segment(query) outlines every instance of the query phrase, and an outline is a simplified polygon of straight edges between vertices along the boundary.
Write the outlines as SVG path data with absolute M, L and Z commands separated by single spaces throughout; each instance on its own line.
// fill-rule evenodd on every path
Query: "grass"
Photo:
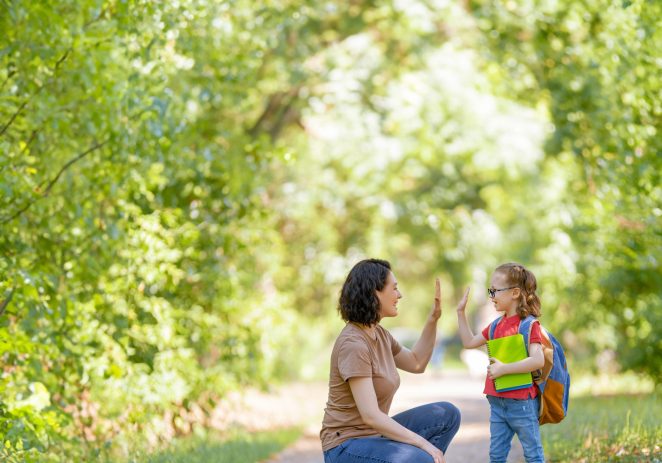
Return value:
M 541 426 L 541 432 L 546 455 L 551 462 L 576 463 L 615 462 L 647 462 L 662 463 L 662 427 L 660 419 L 662 415 L 662 398 L 659 393 L 633 395 L 623 394 L 592 397 L 571 397 L 568 416 L 559 424 Z
M 571 371 L 572 382 L 571 393 L 576 396 L 611 395 L 618 395 L 645 394 L 652 393 L 655 388 L 655 384 L 650 378 L 630 372 L 623 372 L 616 374 L 577 374 L 573 371 Z
M 231 436 L 223 438 L 219 436 L 195 437 L 190 437 L 178 440 L 172 443 L 168 450 L 144 458 L 137 461 L 149 463 L 254 463 L 262 461 L 278 452 L 296 440 L 301 434 L 301 429 L 286 429 L 273 431 L 253 433 L 241 432 L 236 432 Z

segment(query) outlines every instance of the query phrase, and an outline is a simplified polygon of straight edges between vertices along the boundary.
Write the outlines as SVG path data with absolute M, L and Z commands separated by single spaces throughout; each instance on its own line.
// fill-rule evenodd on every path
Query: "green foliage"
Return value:
M 278 9 L 263 9 L 252 21 L 266 20 L 263 36 L 235 29 L 253 12 L 249 2 L 213 5 L 191 1 L 159 6 L 141 2 L 90 1 L 55 5 L 8 3 L 2 5 L 2 98 L 0 102 L 0 169 L 3 173 L 0 222 L 3 230 L 0 240 L 4 258 L 0 264 L 2 305 L 3 408 L 0 425 L 6 449 L 44 451 L 78 456 L 81 442 L 121 441 L 130 428 L 159 435 L 158 416 L 184 413 L 197 401 L 211 408 L 215 399 L 245 383 L 262 383 L 277 374 L 277 365 L 264 349 L 267 325 L 254 323 L 264 305 L 263 296 L 252 293 L 260 278 L 254 271 L 259 252 L 269 245 L 260 241 L 266 209 L 260 192 L 272 158 L 279 156 L 268 139 L 277 135 L 276 127 L 264 128 L 255 122 L 276 124 L 271 116 L 260 117 L 263 94 L 258 87 L 287 77 L 272 71 L 261 77 L 262 53 L 270 49 L 270 21 L 280 22 Z M 175 420 L 175 432 L 186 432 L 191 425 Z
M 662 332 L 659 317 L 659 289 L 662 285 L 659 256 L 662 249 L 662 212 L 659 207 L 661 199 L 662 143 L 659 133 L 662 108 L 659 97 L 662 90 L 658 53 L 662 43 L 660 28 L 661 4 L 644 0 L 618 3 L 594 0 L 587 2 L 509 2 L 504 5 L 492 2 L 475 2 L 472 8 L 481 28 L 489 59 L 503 64 L 500 69 L 506 91 L 515 93 L 519 100 L 547 108 L 553 128 L 545 148 L 550 158 L 560 157 L 565 164 L 573 165 L 566 176 L 566 193 L 556 199 L 564 203 L 567 216 L 557 229 L 573 242 L 567 249 L 574 256 L 572 268 L 563 269 L 574 274 L 571 285 L 557 283 L 569 276 L 551 276 L 562 293 L 557 300 L 565 309 L 566 327 L 572 326 L 575 334 L 587 336 L 598 349 L 610 349 L 618 353 L 621 365 L 659 378 L 661 371 Z
M 578 461 L 595 462 L 620 462 L 655 461 L 662 456 L 660 445 L 662 434 L 659 424 L 659 414 L 662 410 L 660 404 L 660 397 L 656 395 L 635 396 L 627 395 L 616 395 L 612 396 L 584 397 L 572 398 L 568 416 L 561 424 L 542 426 L 541 431 L 545 452 L 550 461 L 559 462 L 574 462 Z
M 502 260 L 520 260 L 533 268 L 541 284 L 545 325 L 562 335 L 573 360 L 612 350 L 621 366 L 659 379 L 662 366 L 660 232 L 662 216 L 659 59 L 661 6 L 656 2 L 488 2 L 315 2 L 308 0 L 273 2 L 188 0 L 159 4 L 141 1 L 85 0 L 76 2 L 3 2 L 0 12 L 0 198 L 0 389 L 0 433 L 7 458 L 73 461 L 128 448 L 132 439 L 146 437 L 153 444 L 206 423 L 217 400 L 230 391 L 292 375 L 316 376 L 328 360 L 319 354 L 340 324 L 334 309 L 340 283 L 353 262 L 370 254 L 393 261 L 408 305 L 397 322 L 416 325 L 429 307 L 433 276 L 441 274 L 448 302 L 469 282 L 482 288 L 491 269 Z M 486 302 L 481 291 L 473 291 L 478 304 Z

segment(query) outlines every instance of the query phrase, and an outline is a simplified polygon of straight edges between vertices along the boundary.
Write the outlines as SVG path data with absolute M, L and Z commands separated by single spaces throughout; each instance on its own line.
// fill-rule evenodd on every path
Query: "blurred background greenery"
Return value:
M 387 326 L 418 327 L 429 309 L 435 276 L 442 278 L 445 313 L 440 331 L 451 340 L 454 334 L 453 306 L 466 285 L 474 287 L 470 308 L 479 320 L 490 271 L 500 262 L 517 260 L 538 276 L 544 324 L 559 337 L 576 372 L 627 371 L 659 386 L 662 370 L 662 190 L 660 186 L 662 91 L 662 4 L 656 1 L 484 0 L 355 0 L 175 1 L 66 0 L 59 2 L 0 2 L 0 249 L 0 357 L 2 361 L 0 427 L 6 460 L 72 461 L 112 447 L 126 452 L 137 435 L 154 445 L 206 423 L 212 409 L 230 392 L 249 386 L 265 387 L 279 380 L 319 378 L 327 374 L 329 344 L 342 325 L 334 309 L 344 275 L 361 258 L 373 256 L 391 260 L 405 297 L 399 317 Z

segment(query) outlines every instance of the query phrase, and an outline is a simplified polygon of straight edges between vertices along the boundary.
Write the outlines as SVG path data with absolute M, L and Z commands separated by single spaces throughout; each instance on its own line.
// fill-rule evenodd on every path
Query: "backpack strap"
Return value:
M 490 324 L 488 335 L 488 340 L 490 340 L 494 339 L 494 334 L 496 327 L 501 319 L 501 317 L 500 317 L 496 319 Z
M 521 320 L 519 325 L 518 332 L 523 335 L 525 345 L 527 349 L 527 355 L 528 355 L 530 344 L 530 336 L 533 324 L 533 322 L 537 321 L 537 318 L 529 314 L 525 319 Z

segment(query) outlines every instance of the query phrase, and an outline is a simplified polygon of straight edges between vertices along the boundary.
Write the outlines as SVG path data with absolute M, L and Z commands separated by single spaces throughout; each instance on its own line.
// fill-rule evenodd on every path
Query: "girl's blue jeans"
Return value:
M 324 463 L 432 463 L 433 459 L 428 453 L 415 446 L 395 441 L 382 437 L 366 437 L 349 439 L 337 446 L 324 452 Z M 460 424 L 460 412 L 455 406 L 447 402 L 438 402 L 417 407 L 391 417 L 400 424 L 423 437 L 445 453 Z
M 506 462 L 511 446 L 513 435 L 517 434 L 518 438 L 522 445 L 524 456 L 527 463 L 545 463 L 544 454 L 540 435 L 538 418 L 539 406 L 539 397 L 523 400 L 509 399 L 491 396 L 487 396 L 491 408 L 490 425 L 491 438 L 490 443 L 490 463 L 499 463 Z

